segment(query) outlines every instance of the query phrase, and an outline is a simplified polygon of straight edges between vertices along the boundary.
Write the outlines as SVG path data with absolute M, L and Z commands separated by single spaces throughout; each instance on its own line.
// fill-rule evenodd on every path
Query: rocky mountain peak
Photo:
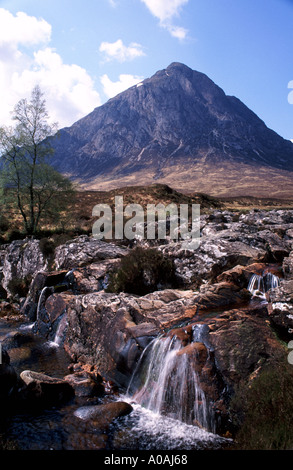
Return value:
M 194 189 L 195 184 L 205 186 L 204 190 L 209 193 L 205 185 L 206 176 L 214 175 L 210 184 L 213 188 L 220 168 L 232 176 L 232 184 L 238 183 L 244 171 L 249 172 L 254 177 L 259 168 L 276 172 L 293 171 L 293 147 L 291 142 L 285 140 L 267 127 L 263 121 L 237 98 L 229 96 L 207 76 L 180 63 L 175 62 L 143 81 L 116 96 L 70 127 L 60 131 L 59 138 L 54 140 L 55 153 L 54 164 L 57 168 L 91 187 L 102 187 L 106 189 L 129 184 L 149 184 L 156 182 L 166 183 L 176 188 Z

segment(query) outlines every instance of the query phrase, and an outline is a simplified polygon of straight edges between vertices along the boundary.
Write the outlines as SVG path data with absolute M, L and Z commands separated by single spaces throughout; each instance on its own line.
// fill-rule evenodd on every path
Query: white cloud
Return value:
M 142 81 L 143 77 L 136 76 L 128 74 L 123 74 L 119 75 L 119 80 L 115 82 L 111 81 L 106 73 L 101 78 L 101 83 L 103 87 L 105 95 L 109 98 L 111 98 Z
M 110 60 L 114 59 L 120 61 L 118 62 L 123 62 L 127 61 L 132 60 L 145 55 L 140 44 L 132 42 L 128 47 L 124 45 L 122 40 L 118 39 L 117 41 L 112 43 L 108 42 L 102 42 L 99 49 L 101 52 L 105 54 L 106 60 Z
M 14 16 L 8 11 L 1 7 L 0 15 L 0 125 L 9 124 L 14 105 L 22 98 L 29 97 L 33 87 L 38 84 L 45 95 L 48 112 L 51 119 L 58 122 L 60 127 L 68 126 L 91 111 L 97 106 L 101 104 L 99 94 L 95 91 L 93 81 L 84 68 L 74 64 L 64 64 L 60 55 L 49 46 L 51 35 L 51 27 L 45 20 L 32 17 L 20 12 Z
M 154 16 L 160 20 L 160 26 L 168 30 L 171 35 L 181 40 L 185 38 L 188 32 L 185 28 L 176 26 L 175 27 L 172 23 L 173 18 L 179 16 L 180 10 L 190 0 L 141 0 L 147 7 L 152 14 Z
M 51 25 L 44 20 L 29 16 L 25 13 L 19 12 L 14 16 L 7 10 L 0 8 L 0 47 L 7 45 L 14 47 L 16 47 L 20 44 L 28 46 L 49 41 L 51 36 Z
M 140 0 L 146 5 L 153 15 L 157 17 L 160 21 L 164 21 L 169 20 L 173 17 L 179 14 L 180 8 L 190 0 Z
M 27 90 L 30 90 L 38 83 L 44 93 L 50 117 L 59 122 L 60 128 L 71 124 L 91 111 L 97 106 L 101 104 L 99 95 L 94 89 L 93 81 L 87 73 L 85 69 L 75 64 L 70 65 L 64 64 L 60 55 L 48 47 L 34 53 L 33 67 L 24 70 L 20 72 L 15 72 L 12 76 L 12 88 L 18 91 L 21 96 L 25 95 Z
M 186 39 L 185 38 L 188 32 L 185 28 L 181 27 L 174 26 L 170 25 L 163 25 L 170 33 L 172 36 L 180 40 Z

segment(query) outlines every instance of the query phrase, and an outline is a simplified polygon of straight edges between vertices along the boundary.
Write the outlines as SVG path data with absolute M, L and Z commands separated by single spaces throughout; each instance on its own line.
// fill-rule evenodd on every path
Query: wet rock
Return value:
M 96 396 L 99 397 L 103 396 L 105 391 L 103 385 L 94 380 L 93 376 L 84 371 L 80 371 L 73 374 L 68 375 L 64 377 L 64 380 L 69 383 L 74 390 L 77 397 L 92 397 Z
M 36 400 L 38 404 L 48 405 L 57 404 L 71 399 L 74 395 L 74 390 L 70 384 L 64 380 L 51 377 L 42 373 L 41 373 L 28 370 L 21 372 L 20 377 L 26 386 L 24 393 L 26 399 L 31 401 Z
M 39 301 L 45 302 L 46 298 L 53 293 L 67 290 L 70 287 L 66 281 L 67 270 L 60 270 L 62 271 L 44 272 L 38 272 L 35 277 L 30 287 L 28 294 L 24 303 L 21 309 L 21 313 L 27 316 L 31 321 L 35 321 L 37 316 L 37 312 Z M 40 299 L 42 293 L 43 291 L 43 297 Z
M 269 322 L 267 322 L 260 316 L 249 315 L 247 310 L 236 309 L 222 314 L 210 324 L 209 340 L 213 348 L 218 371 L 220 372 L 227 386 L 232 387 L 244 381 L 249 381 L 250 376 L 260 369 L 268 362 L 282 357 L 284 353 L 284 348 L 277 339 L 270 327 Z
M 113 380 L 118 380 L 120 385 L 125 385 L 131 376 L 136 361 L 144 347 L 158 334 L 162 328 L 179 319 L 193 317 L 195 308 L 188 308 L 188 303 L 194 296 L 193 291 L 182 293 L 169 290 L 150 294 L 140 297 L 123 294 L 113 294 L 101 292 L 79 296 L 72 297 L 67 305 L 68 332 L 65 340 L 64 347 L 73 360 L 87 363 L 96 364 L 102 375 Z
M 63 293 L 59 294 L 66 304 L 67 331 L 64 343 L 64 348 L 73 360 L 96 365 L 102 376 L 112 380 L 121 386 L 126 386 L 131 376 L 136 363 L 142 351 L 153 338 L 162 332 L 173 327 L 179 323 L 190 321 L 196 316 L 207 310 L 232 305 L 240 304 L 250 298 L 250 292 L 231 283 L 222 282 L 214 285 L 207 285 L 199 292 L 174 290 L 170 289 L 154 292 L 141 297 L 121 293 L 115 294 L 100 292 L 76 296 Z M 49 311 L 47 315 L 52 315 Z
M 203 343 L 197 342 L 193 342 L 178 351 L 177 354 L 179 356 L 186 354 L 188 356 L 194 356 L 195 361 L 194 359 L 193 370 L 195 370 L 199 374 L 205 365 L 208 358 L 209 353 L 206 347 Z
M 82 420 L 86 421 L 90 420 L 92 425 L 99 430 L 106 430 L 113 421 L 113 420 L 131 413 L 133 409 L 130 404 L 122 401 L 121 402 L 113 402 L 100 405 L 82 407 L 76 410 L 74 414 L 78 418 Z
M 33 330 L 43 337 L 60 345 L 62 344 L 65 338 L 67 327 L 67 318 L 66 313 L 68 301 L 72 298 L 72 294 L 65 293 L 57 294 L 50 294 L 50 290 L 47 300 L 45 295 L 42 303 L 39 302 L 38 307 L 38 313 Z
M 251 297 L 250 292 L 245 288 L 242 289 L 233 283 L 229 282 L 220 282 L 215 284 L 209 285 L 203 285 L 200 290 L 200 294 L 195 301 L 198 307 L 198 310 L 210 310 L 223 307 L 224 306 L 240 304 L 248 301 Z
M 12 329 L 5 337 L 2 341 L 2 344 L 5 348 L 8 351 L 13 348 L 18 348 L 31 342 L 32 340 L 32 335 L 27 333 L 24 333 L 17 330 L 13 331 Z
M 269 271 L 277 269 L 269 266 L 265 263 L 254 263 L 247 266 L 238 265 L 229 270 L 223 272 L 216 278 L 216 282 L 231 282 L 236 285 L 242 288 L 247 288 L 251 277 L 253 274 L 262 275 L 267 270 Z

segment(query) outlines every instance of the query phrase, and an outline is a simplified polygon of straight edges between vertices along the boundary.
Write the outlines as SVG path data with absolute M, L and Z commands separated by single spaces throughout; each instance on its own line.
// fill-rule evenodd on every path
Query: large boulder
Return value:
M 31 239 L 27 239 L 23 240 L 17 240 L 3 247 L 1 258 L 1 265 L 2 277 L 1 284 L 7 293 L 8 297 L 15 296 L 17 293 L 17 282 L 26 281 L 29 288 L 30 281 L 35 277 L 36 273 L 47 269 L 47 261 L 40 248 L 40 244 L 39 240 Z
M 124 416 L 132 412 L 132 406 L 125 402 L 111 402 L 103 405 L 85 406 L 77 409 L 72 416 L 65 416 L 62 421 L 64 426 L 69 429 L 67 441 L 65 445 L 68 450 L 104 450 L 107 448 L 107 444 L 109 433 L 109 428 L 112 422 L 119 417 Z
M 54 262 L 57 270 L 64 269 L 70 269 L 85 266 L 98 261 L 120 258 L 128 253 L 128 249 L 124 247 L 115 245 L 114 243 L 108 243 L 101 240 L 98 240 L 88 236 L 80 236 L 73 240 L 71 240 L 56 248 Z

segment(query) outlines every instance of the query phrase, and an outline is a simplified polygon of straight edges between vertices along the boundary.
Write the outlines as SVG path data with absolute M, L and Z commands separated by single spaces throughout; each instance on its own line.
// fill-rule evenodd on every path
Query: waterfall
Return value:
M 174 337 L 159 337 L 152 341 L 145 349 L 140 358 L 130 383 L 127 393 L 133 393 L 132 399 L 144 407 L 160 415 L 164 415 L 181 421 L 187 424 L 192 424 L 214 431 L 214 427 L 212 415 L 204 393 L 199 384 L 199 378 L 194 366 L 195 357 L 191 358 L 188 354 L 180 353 L 183 347 L 180 341 Z
M 59 347 L 62 343 L 64 338 L 65 332 L 67 328 L 68 323 L 67 322 L 66 314 L 60 318 L 57 329 L 55 335 L 54 340 L 50 342 L 51 347 L 52 346 Z
M 43 299 L 44 296 L 47 290 L 50 289 L 51 291 L 51 288 L 50 288 L 46 286 L 45 286 L 42 290 L 39 297 L 38 302 L 36 314 L 36 321 L 40 320 L 39 319 L 39 314 L 41 306 Z
M 267 273 L 265 277 L 265 286 L 266 290 L 274 289 L 278 287 L 280 285 L 280 281 L 279 277 L 271 273 Z
M 280 284 L 280 282 L 279 277 L 273 274 L 268 272 L 268 273 L 260 275 L 254 274 L 251 277 L 248 285 L 248 289 L 252 294 L 254 296 L 258 296 L 264 298 L 265 298 L 265 293 L 271 289 L 273 289 L 277 288 Z

